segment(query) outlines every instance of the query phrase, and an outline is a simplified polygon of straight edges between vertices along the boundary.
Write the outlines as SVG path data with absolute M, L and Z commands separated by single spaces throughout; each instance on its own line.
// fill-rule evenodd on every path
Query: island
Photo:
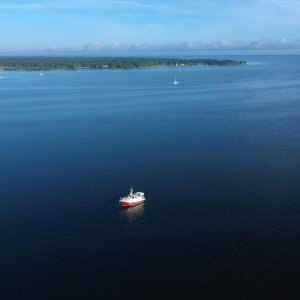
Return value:
M 104 70 L 121 70 L 140 69 L 162 67 L 169 67 L 200 66 L 230 66 L 246 64 L 245 61 L 226 59 L 192 59 L 170 58 L 136 57 L 0 57 L 0 70 L 5 71 L 16 71 L 20 70 L 29 71 L 63 70 L 81 70 L 85 69 Z

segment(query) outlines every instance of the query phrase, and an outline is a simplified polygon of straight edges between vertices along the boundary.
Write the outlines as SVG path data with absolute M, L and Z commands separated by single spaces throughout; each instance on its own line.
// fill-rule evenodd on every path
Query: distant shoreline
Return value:
M 143 58 L 137 57 L 0 57 L 0 71 L 38 71 L 61 70 L 126 70 L 141 69 L 165 67 L 205 66 L 233 66 L 246 64 L 246 61 L 226 59 L 190 59 L 168 58 L 157 58 L 147 57 Z

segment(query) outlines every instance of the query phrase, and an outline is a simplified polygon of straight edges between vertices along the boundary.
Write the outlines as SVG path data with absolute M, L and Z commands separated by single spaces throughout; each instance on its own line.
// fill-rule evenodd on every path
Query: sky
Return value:
M 300 53 L 300 0 L 146 0 L 0 0 L 0 54 L 7 55 L 11 54 L 76 53 L 96 54 L 107 53 L 128 53 L 132 52 L 141 53 L 151 52 L 156 53 L 166 53 L 172 51 L 177 53 L 190 52 L 200 53 L 211 52 L 219 53 L 228 52 L 250 51 L 290 53 Z

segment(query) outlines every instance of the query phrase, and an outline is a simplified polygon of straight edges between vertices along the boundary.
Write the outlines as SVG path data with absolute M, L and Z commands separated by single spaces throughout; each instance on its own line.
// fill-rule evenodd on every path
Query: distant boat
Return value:
M 175 75 L 175 79 L 173 83 L 175 85 L 179 84 L 179 80 L 178 82 Z
M 122 197 L 120 198 L 119 202 L 122 207 L 126 207 L 135 206 L 135 205 L 143 203 L 146 200 L 143 192 L 138 192 L 134 193 L 133 190 L 133 188 L 130 188 L 130 193 L 128 196 Z
M 45 74 L 41 72 L 40 73 L 39 75 L 42 76 Z

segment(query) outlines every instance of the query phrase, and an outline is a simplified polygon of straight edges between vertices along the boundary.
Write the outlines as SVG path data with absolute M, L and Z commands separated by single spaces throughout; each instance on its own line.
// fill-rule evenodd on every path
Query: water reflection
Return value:
M 145 203 L 143 203 L 132 207 L 124 208 L 122 208 L 120 213 L 122 217 L 127 217 L 125 218 L 129 220 L 127 221 L 133 221 L 137 220 L 142 217 L 142 216 L 144 213 Z

